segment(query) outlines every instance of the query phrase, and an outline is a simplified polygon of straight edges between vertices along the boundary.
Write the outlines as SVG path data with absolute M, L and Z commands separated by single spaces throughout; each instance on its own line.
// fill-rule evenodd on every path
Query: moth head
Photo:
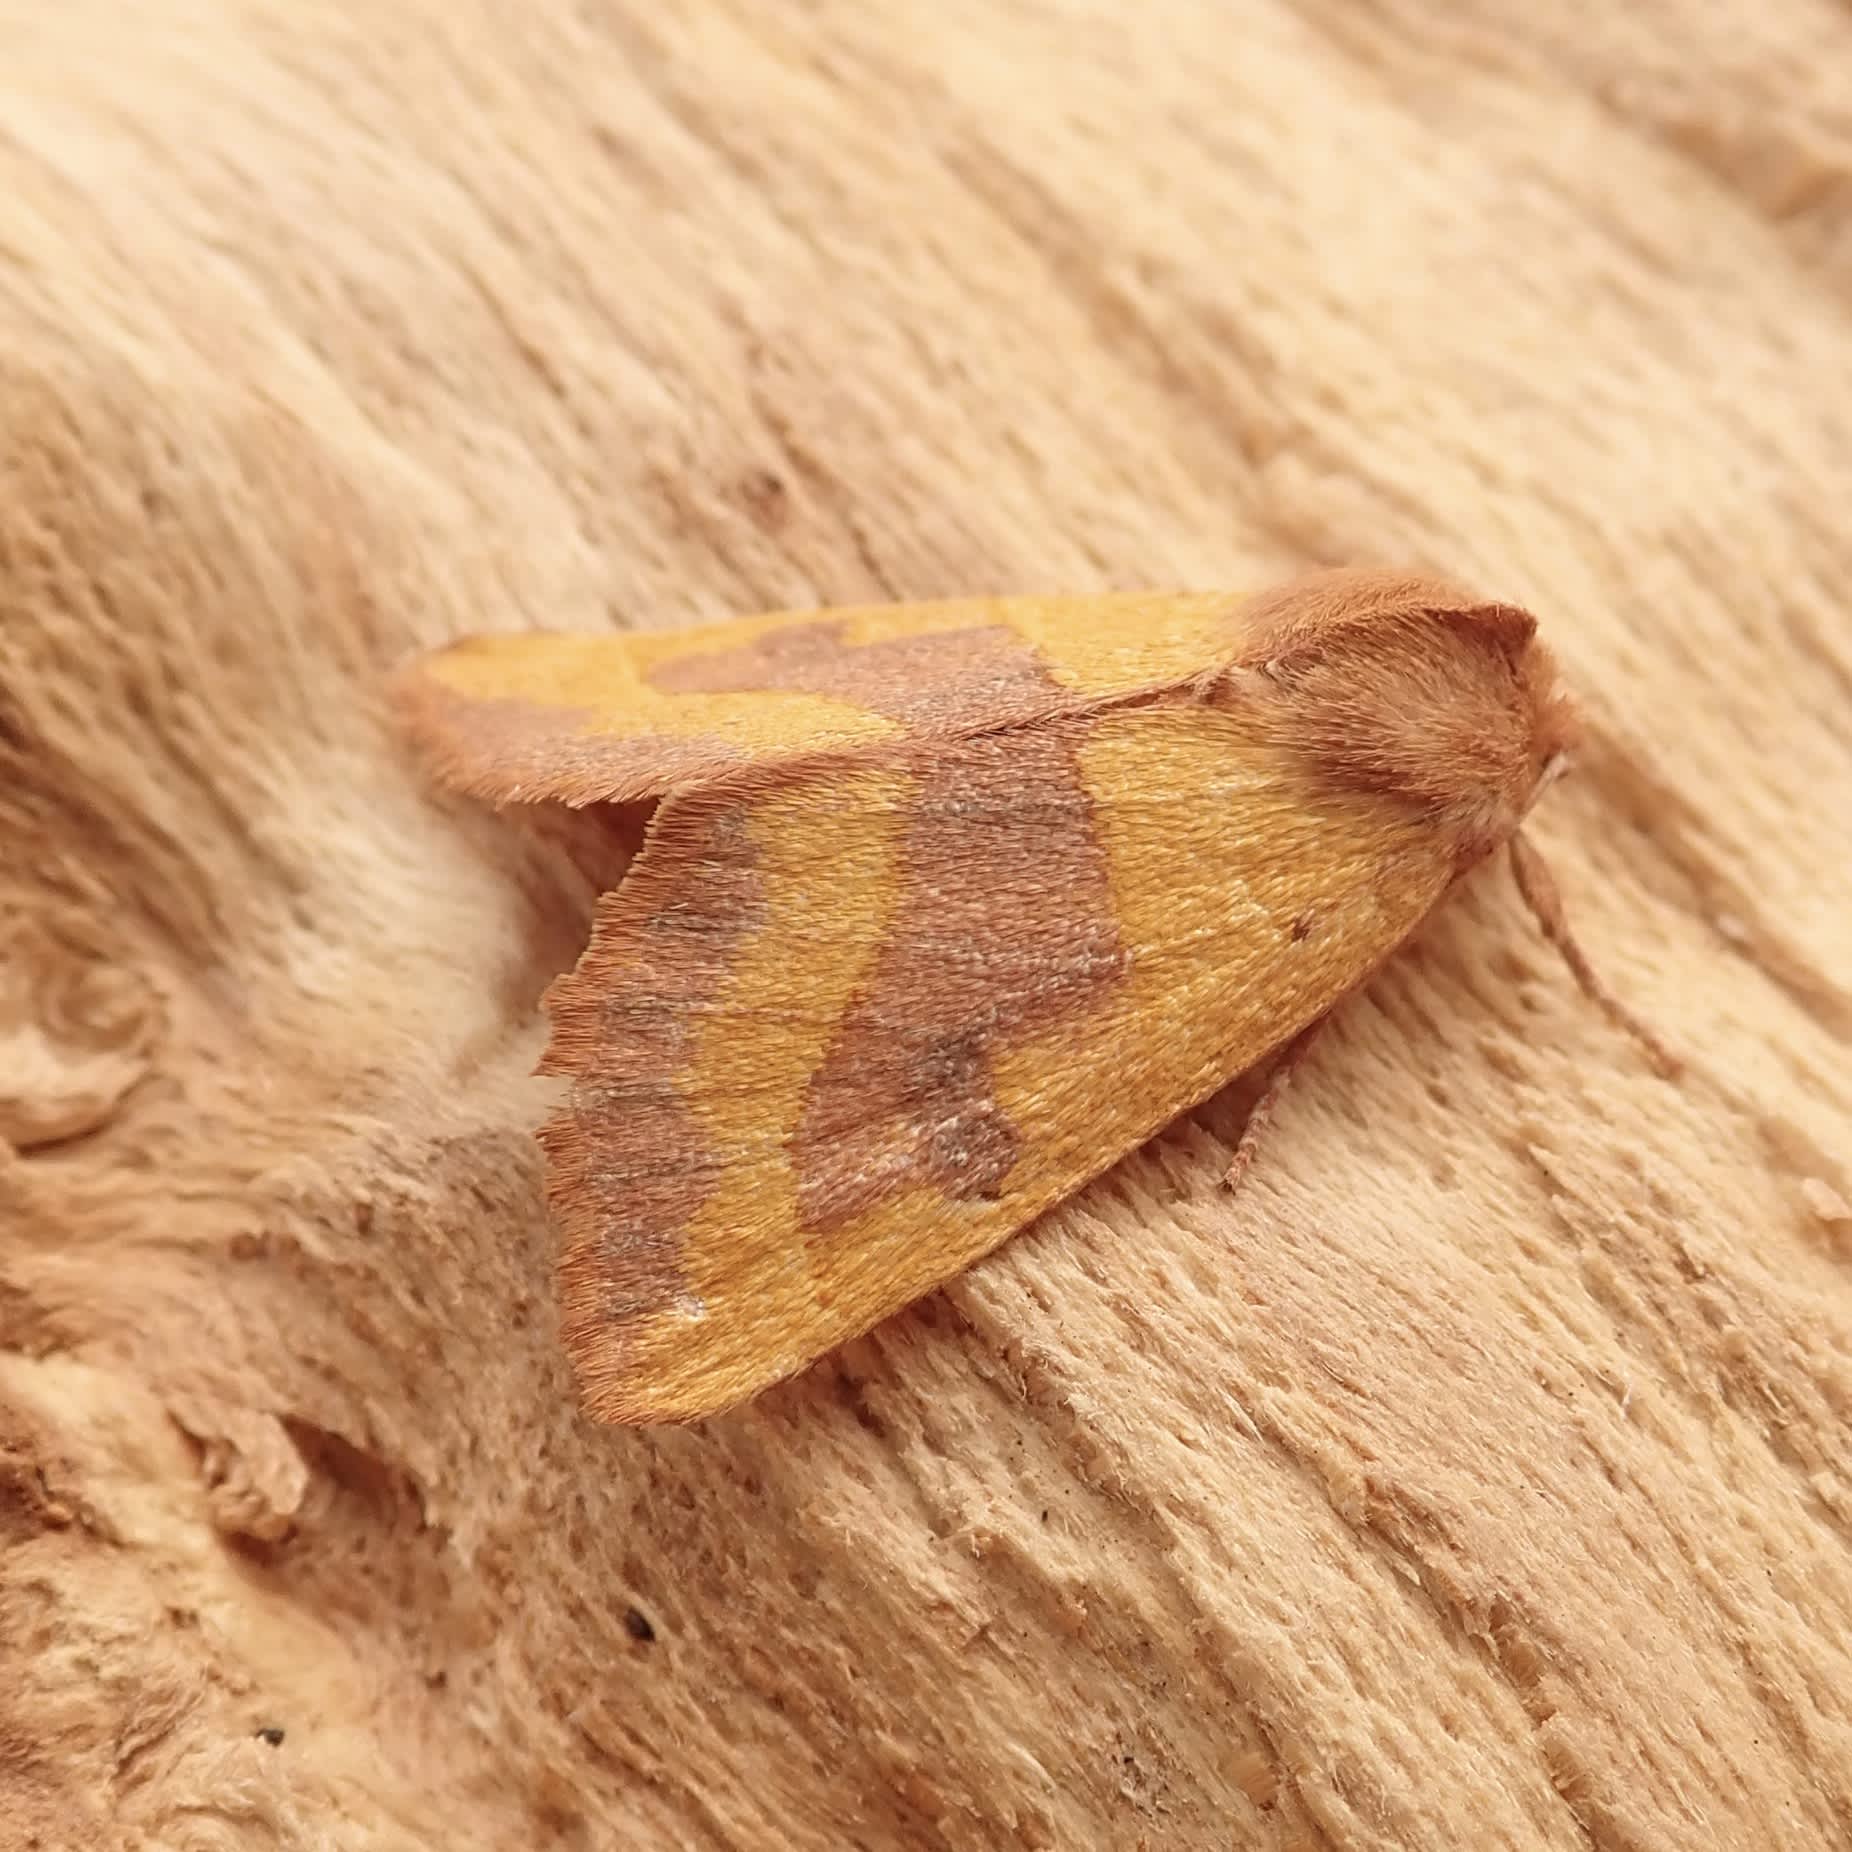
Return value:
M 1576 728 L 1573 713 L 1532 615 L 1518 606 L 1486 601 L 1441 580 L 1408 573 L 1340 572 L 1315 575 L 1257 599 L 1242 615 L 1244 683 L 1262 704 L 1277 745 L 1307 760 L 1318 778 L 1340 789 L 1381 794 L 1404 801 L 1445 832 L 1462 869 L 1508 839 L 1543 789 L 1567 768 Z

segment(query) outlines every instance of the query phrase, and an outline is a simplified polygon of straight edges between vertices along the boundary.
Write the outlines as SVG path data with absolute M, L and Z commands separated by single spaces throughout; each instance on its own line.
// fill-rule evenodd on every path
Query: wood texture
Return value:
M 1835 1848 L 1852 1840 L 1852 1176 L 1852 636 L 1849 22 L 1823 0 L 1738 9 L 1292 4 L 598 5 L 0 2 L 0 1610 L 0 1841 L 43 1847 L 678 1847 Z M 1536 608 L 1594 725 L 1580 774 L 1551 795 L 1540 833 L 1596 965 L 1690 1060 L 1669 1085 L 1581 999 L 1493 870 L 1348 1008 L 1306 1063 L 1238 1200 L 1216 1193 L 1238 1101 L 1211 1106 L 946 1291 L 747 1411 L 692 1432 L 621 1434 L 579 1420 L 559 1350 L 534 1143 L 539 990 L 579 952 L 607 844 L 535 838 L 427 794 L 372 693 L 404 652 L 471 629 L 671 624 L 778 605 L 1236 582 L 1357 558 L 1411 560 Z

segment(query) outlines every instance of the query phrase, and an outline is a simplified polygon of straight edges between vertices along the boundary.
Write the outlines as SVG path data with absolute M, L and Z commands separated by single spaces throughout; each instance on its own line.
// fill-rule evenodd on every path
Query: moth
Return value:
M 395 686 L 401 718 L 447 785 L 498 804 L 655 805 L 640 854 L 599 905 L 587 950 L 547 996 L 552 1035 L 540 1071 L 565 1077 L 564 1100 L 542 1130 L 549 1202 L 562 1232 L 561 1327 L 591 1413 L 623 1424 L 698 1420 L 754 1395 L 947 1280 L 1270 1052 L 1288 1050 L 1236 1153 L 1238 1170 L 1309 1032 L 1392 953 L 1464 874 L 1506 844 L 1531 908 L 1588 992 L 1624 1020 L 1574 946 L 1543 865 L 1517 835 L 1521 819 L 1566 761 L 1575 723 L 1531 614 L 1414 573 L 1354 570 L 1315 575 L 1259 593 L 994 599 L 778 614 L 664 634 L 517 634 L 467 639 L 412 663 Z

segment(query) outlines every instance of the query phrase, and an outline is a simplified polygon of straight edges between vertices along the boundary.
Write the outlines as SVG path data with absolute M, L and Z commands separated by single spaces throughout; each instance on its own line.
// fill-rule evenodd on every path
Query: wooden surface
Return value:
M 0 1844 L 204 1848 L 776 1847 L 1798 1849 L 1852 1844 L 1852 1052 L 1852 104 L 1852 23 L 1824 0 L 1736 8 L 1211 4 L 557 4 L 0 0 L 0 1399 Z M 946 1291 L 747 1411 L 687 1433 L 613 1433 L 580 1420 L 560 1356 L 534 1146 L 538 992 L 578 952 L 593 890 L 583 859 L 429 793 L 381 721 L 377 678 L 409 648 L 474 628 L 672 624 L 769 606 L 1020 589 L 1253 584 L 1306 564 L 1388 559 L 1444 570 L 1538 609 L 1593 722 L 1580 773 L 1549 795 L 1538 831 L 1598 967 L 1691 1062 L 1669 1085 L 1578 996 L 1492 870 L 1346 1011 L 1303 1071 L 1240 1198 L 1216 1192 L 1240 1101 L 1211 1106 Z

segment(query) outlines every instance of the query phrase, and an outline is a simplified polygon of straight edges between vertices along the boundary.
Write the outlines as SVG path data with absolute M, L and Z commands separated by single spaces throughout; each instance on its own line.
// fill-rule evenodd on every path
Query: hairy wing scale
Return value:
M 1140 593 L 1085 600 L 1015 598 L 774 614 L 677 632 L 600 635 L 525 633 L 467 639 L 422 660 L 396 688 L 403 719 L 451 786 L 497 802 L 561 801 L 572 804 L 656 798 L 741 769 L 890 744 L 908 736 L 954 737 L 1188 679 L 1229 659 L 1242 601 L 1223 593 L 1165 597 Z
M 573 1098 L 548 1133 L 565 1233 L 565 1327 L 594 1405 L 625 1420 L 694 1418 L 762 1388 L 959 1271 L 1278 1044 L 1368 974 L 1444 892 L 1451 868 L 1408 813 L 1378 799 L 1339 799 L 1245 732 L 1238 714 L 1182 701 L 1062 720 L 1033 780 L 1023 781 L 1025 731 L 1006 741 L 1031 829 L 1012 838 L 1014 855 L 1052 818 L 1071 834 L 1075 808 L 1056 786 L 1070 777 L 1102 880 L 1076 859 L 1037 903 L 1032 874 L 986 914 L 930 854 L 959 865 L 1009 820 L 1010 805 L 978 741 L 673 799 L 556 1006 L 553 1068 L 576 1076 Z M 664 1267 L 639 1293 L 627 1198 L 626 1107 L 587 1011 L 622 1004 L 627 986 L 664 994 L 684 1013 L 671 1085 L 704 1157 L 686 1168 L 699 1181 L 642 1244 Z M 750 844 L 755 923 L 715 967 L 707 926 L 689 928 L 681 958 L 707 957 L 699 987 L 675 980 L 676 933 L 658 946 L 667 899 L 711 877 L 700 848 L 716 834 Z M 962 954 L 958 1020 L 913 993 L 921 964 Z M 1092 963 L 1068 980 L 1033 951 L 1037 932 Z M 921 790 L 936 777 L 949 823 L 920 824 Z M 935 934 L 934 907 L 969 929 Z M 960 774 L 979 795 L 960 810 Z M 908 1026 L 937 1009 L 929 1035 Z M 1076 934 L 1076 908 L 1099 915 Z M 892 948 L 915 942 L 914 966 Z M 906 994 L 883 1003 L 884 980 Z

